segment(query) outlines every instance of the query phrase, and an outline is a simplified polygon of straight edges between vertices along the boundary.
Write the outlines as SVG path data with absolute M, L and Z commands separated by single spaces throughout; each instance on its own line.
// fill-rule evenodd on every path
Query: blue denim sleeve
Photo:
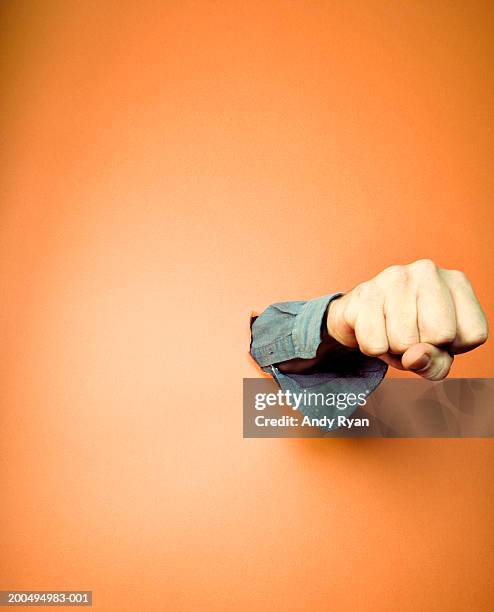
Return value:
M 272 304 L 255 319 L 251 326 L 251 344 L 250 351 L 253 358 L 261 368 L 270 373 L 269 366 L 295 358 L 314 358 L 321 341 L 321 328 L 326 311 L 330 302 L 343 293 L 335 293 L 305 301 L 291 301 Z M 377 358 L 367 357 L 358 352 L 358 359 L 344 360 L 348 371 L 344 375 L 358 377 L 378 374 L 382 379 L 387 369 L 387 365 Z
M 251 354 L 257 363 L 262 367 L 295 358 L 314 358 L 321 341 L 321 326 L 323 317 L 331 300 L 341 295 L 341 292 L 305 301 L 295 301 L 276 303 L 270 306 L 257 317 L 252 326 Z

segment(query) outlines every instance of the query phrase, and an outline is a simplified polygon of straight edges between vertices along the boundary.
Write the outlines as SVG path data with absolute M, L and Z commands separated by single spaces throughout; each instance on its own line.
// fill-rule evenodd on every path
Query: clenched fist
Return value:
M 332 301 L 327 313 L 327 329 L 330 337 L 346 347 L 357 348 L 366 355 L 378 357 L 393 367 L 413 371 L 430 380 L 440 380 L 446 377 L 453 361 L 453 355 L 472 350 L 485 342 L 488 336 L 488 328 L 486 318 L 467 277 L 460 271 L 439 268 L 432 261 L 425 259 L 406 265 L 395 265 L 386 269 L 369 281 L 360 284 L 341 297 Z

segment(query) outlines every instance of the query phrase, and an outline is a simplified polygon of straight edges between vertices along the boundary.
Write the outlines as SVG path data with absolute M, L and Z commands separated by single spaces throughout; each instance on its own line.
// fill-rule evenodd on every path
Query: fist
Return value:
M 465 274 L 459 271 L 439 268 L 431 260 L 423 259 L 407 265 L 395 265 L 386 269 L 369 281 L 361 283 L 343 296 L 332 301 L 327 314 L 327 327 L 329 335 L 335 340 L 346 347 L 358 348 L 364 354 L 378 357 L 390 365 L 399 369 L 413 371 L 430 380 L 440 380 L 446 377 L 452 364 L 454 355 L 472 350 L 485 342 L 488 336 L 487 321 L 470 283 Z

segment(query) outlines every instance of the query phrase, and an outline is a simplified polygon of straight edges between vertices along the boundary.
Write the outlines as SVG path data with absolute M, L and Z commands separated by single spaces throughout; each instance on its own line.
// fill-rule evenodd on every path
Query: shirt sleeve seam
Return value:
M 253 351 L 262 350 L 267 349 L 265 348 L 276 346 L 277 343 L 281 341 L 290 336 L 293 336 L 293 332 L 291 331 L 288 333 L 278 337 L 274 340 L 272 340 L 269 342 L 260 346 L 253 346 L 252 349 Z

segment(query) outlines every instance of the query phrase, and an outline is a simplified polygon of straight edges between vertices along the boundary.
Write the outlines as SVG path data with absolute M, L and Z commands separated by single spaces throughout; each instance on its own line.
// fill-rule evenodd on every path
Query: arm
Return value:
M 311 351 L 277 351 L 274 342 L 272 355 L 279 370 L 284 373 L 308 373 L 330 361 L 346 363 L 351 370 L 353 361 L 347 357 L 355 352 L 399 369 L 413 371 L 429 380 L 441 380 L 447 376 L 455 355 L 472 350 L 485 342 L 488 335 L 487 321 L 469 281 L 462 272 L 439 268 L 429 260 L 420 260 L 405 266 L 391 266 L 369 281 L 361 283 L 347 293 L 328 296 L 325 308 L 321 310 L 323 302 L 319 303 L 320 317 L 301 323 L 298 328 L 311 324 L 320 327 L 312 330 Z M 279 324 L 280 345 L 288 343 L 290 325 L 283 324 L 274 317 L 267 317 L 264 323 L 272 323 L 274 338 Z M 291 323 L 293 330 L 297 330 L 296 317 L 303 319 L 304 309 L 309 311 L 311 303 L 324 298 L 311 301 L 287 303 L 298 305 L 291 308 L 294 319 Z
M 283 373 L 306 373 L 318 368 L 322 363 L 327 362 L 330 357 L 334 357 L 335 359 L 339 356 L 341 357 L 346 352 L 346 348 L 329 335 L 327 324 L 327 319 L 328 311 L 331 307 L 333 300 L 325 311 L 321 322 L 320 333 L 320 343 L 317 349 L 316 354 L 313 358 L 306 359 L 297 357 L 281 362 L 277 364 L 278 369 Z
M 331 294 L 304 302 L 300 301 L 285 302 L 272 304 L 256 318 L 251 320 L 252 331 L 250 352 L 253 358 L 266 373 L 273 375 L 273 368 L 282 373 L 304 374 L 313 374 L 323 372 L 333 378 L 367 378 L 369 383 L 369 388 L 375 388 L 386 372 L 387 366 L 384 362 L 374 357 L 370 357 L 351 347 L 346 347 L 329 336 L 326 325 L 327 307 L 343 294 Z

